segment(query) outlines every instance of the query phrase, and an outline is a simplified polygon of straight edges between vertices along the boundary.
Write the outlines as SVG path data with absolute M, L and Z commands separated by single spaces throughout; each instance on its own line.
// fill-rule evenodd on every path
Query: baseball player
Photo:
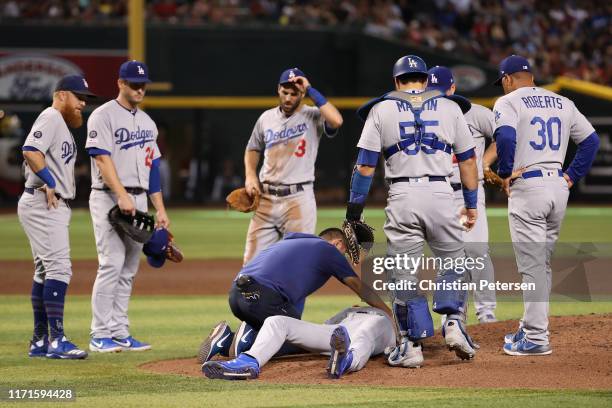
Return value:
M 494 142 L 485 150 L 485 138 L 492 139 L 495 127 L 494 118 L 492 111 L 483 106 L 472 103 L 470 109 L 464 115 L 475 144 L 475 152 L 478 171 L 478 204 L 477 209 L 480 216 L 472 229 L 463 233 L 466 255 L 472 258 L 483 258 L 484 268 L 475 268 L 470 271 L 470 278 L 474 283 L 483 280 L 494 282 L 494 270 L 489 253 L 488 242 L 488 227 L 485 200 L 483 166 L 489 167 L 496 158 L 496 147 Z M 480 323 L 490 323 L 495 322 L 496 295 L 494 290 L 484 289 L 474 290 L 474 301 L 477 317 Z M 456 87 L 451 69 L 441 66 L 437 66 L 428 70 L 428 89 L 438 90 L 447 95 L 455 95 Z M 455 192 L 455 204 L 459 212 L 464 204 L 458 162 L 453 154 L 453 173 L 450 180 L 451 186 Z M 483 163 L 485 155 L 488 163 Z
M 459 105 L 443 96 L 439 91 L 427 91 L 427 66 L 419 56 L 409 55 L 398 59 L 393 70 L 396 90 L 372 101 L 358 110 L 360 117 L 367 118 L 358 144 L 359 152 L 352 180 L 346 218 L 350 221 L 360 220 L 377 162 L 382 151 L 385 161 L 385 177 L 390 185 L 384 229 L 387 240 L 387 253 L 391 256 L 406 254 L 408 258 L 421 257 L 425 240 L 438 258 L 456 261 L 465 257 L 460 221 L 456 213 L 453 190 L 449 182 L 452 171 L 451 152 L 457 158 L 464 200 L 463 227 L 471 229 L 477 221 L 478 181 L 473 139 Z M 396 267 L 391 272 L 391 279 L 397 289 L 391 292 L 395 321 L 401 338 L 398 345 L 387 359 L 391 366 L 418 367 L 424 362 L 420 341 L 433 335 L 433 323 L 427 304 L 427 299 L 415 290 L 417 271 Z M 464 324 L 466 292 L 461 290 L 434 291 L 433 311 L 449 315 L 442 329 L 447 346 L 463 359 L 474 358 L 476 346 L 467 334 Z M 439 271 L 438 282 L 443 285 L 466 280 L 458 268 Z
M 233 283 L 229 295 L 229 303 L 233 314 L 243 322 L 234 335 L 227 322 L 220 322 L 211 332 L 200 348 L 199 359 L 201 363 L 207 361 L 217 354 L 234 357 L 249 349 L 267 317 L 279 315 L 300 319 L 304 308 L 306 298 L 325 284 L 331 277 L 335 277 L 372 306 L 391 314 L 390 310 L 376 293 L 364 286 L 345 256 L 347 249 L 346 239 L 339 228 L 329 228 L 322 231 L 319 236 L 301 233 L 287 233 L 283 239 L 262 251 L 240 271 Z M 291 274 L 287 273 L 289 267 Z
M 92 187 L 89 204 L 94 229 L 99 265 L 92 295 L 92 315 L 90 350 L 97 352 L 112 352 L 124 350 L 140 351 L 150 349 L 151 345 L 134 339 L 129 332 L 128 307 L 134 279 L 138 269 L 142 245 L 118 233 L 108 221 L 108 211 L 117 204 L 122 212 L 134 214 L 136 209 L 147 212 L 147 194 L 157 212 L 157 225 L 167 229 L 170 222 L 166 213 L 161 192 L 159 172 L 160 152 L 156 143 L 157 129 L 152 119 L 137 107 L 144 97 L 149 80 L 147 65 L 138 61 L 128 61 L 120 66 L 118 84 L 119 96 L 93 111 L 88 121 L 88 135 L 86 147 L 91 158 Z
M 258 252 L 280 239 L 287 232 L 301 232 L 314 234 L 316 223 L 316 204 L 313 190 L 314 174 L 314 167 L 321 136 L 334 137 L 343 121 L 341 114 L 320 92 L 313 88 L 303 72 L 299 68 L 286 69 L 281 75 L 277 89 L 280 102 L 279 106 L 265 111 L 257 121 L 247 145 L 244 158 L 245 168 L 245 187 L 249 195 L 261 194 L 260 203 L 251 220 L 247 234 L 244 258 L 244 264 L 251 260 Z M 301 103 L 305 95 L 309 96 L 317 107 L 311 107 Z M 263 151 L 263 163 L 258 178 L 257 167 Z
M 261 369 L 282 347 L 285 342 L 304 350 L 315 353 L 331 353 L 327 369 L 330 378 L 339 378 L 344 374 L 363 369 L 370 357 L 383 353 L 386 348 L 395 346 L 395 334 L 392 321 L 389 316 L 379 309 L 368 307 L 352 307 L 343 310 L 322 324 L 317 324 L 296 319 L 286 316 L 271 316 L 266 319 L 252 347 L 231 361 L 209 361 L 202 366 L 202 371 L 208 378 L 229 380 L 257 378 Z
M 69 227 L 71 211 L 68 201 L 75 198 L 75 184 L 74 167 L 76 159 L 76 144 L 70 129 L 83 126 L 82 111 L 86 104 L 86 99 L 94 96 L 89 90 L 86 80 L 80 75 L 67 75 L 59 81 L 53 94 L 53 103 L 38 116 L 22 148 L 25 161 L 25 189 L 18 203 L 18 218 L 30 242 L 35 267 L 31 295 L 31 300 L 34 317 L 34 329 L 29 351 L 29 357 L 44 357 L 58 359 L 85 359 L 88 353 L 68 340 L 64 333 L 63 315 L 66 292 L 72 276 L 69 239 Z
M 552 270 L 550 261 L 565 213 L 570 188 L 589 172 L 598 149 L 599 138 L 593 127 L 569 99 L 535 85 L 529 62 L 526 58 L 513 54 L 502 61 L 499 70 L 499 77 L 494 84 L 502 86 L 505 95 L 497 100 L 494 107 L 496 126 L 495 134 L 499 164 L 498 174 L 504 179 L 504 189 L 508 195 L 509 226 L 518 269 L 524 283 L 535 285 L 535 291 L 523 291 L 524 313 L 517 332 L 505 336 L 503 350 L 510 355 L 545 355 L 553 353 L 549 343 L 548 320 Z M 562 167 L 570 138 L 578 145 L 576 154 L 570 166 L 563 172 Z M 520 176 L 513 174 L 514 170 L 520 172 Z

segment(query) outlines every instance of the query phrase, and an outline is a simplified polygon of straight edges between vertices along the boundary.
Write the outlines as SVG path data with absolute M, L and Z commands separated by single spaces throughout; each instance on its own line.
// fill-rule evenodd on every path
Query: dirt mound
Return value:
M 460 361 L 445 347 L 439 334 L 424 344 L 425 365 L 419 369 L 394 368 L 386 365 L 384 357 L 379 356 L 369 361 L 364 370 L 344 376 L 340 381 L 327 379 L 325 369 L 327 359 L 323 356 L 289 357 L 274 360 L 263 368 L 259 381 L 272 383 L 311 384 L 326 384 L 396 386 L 499 388 L 564 389 L 612 389 L 612 340 L 609 334 L 612 333 L 612 314 L 565 317 L 551 317 L 550 324 L 553 354 L 548 356 L 530 357 L 513 357 L 505 355 L 501 350 L 504 335 L 516 329 L 517 321 L 509 321 L 469 327 L 470 334 L 481 346 L 474 361 Z M 201 376 L 200 367 L 194 358 L 147 363 L 140 368 L 150 372 L 196 376 Z

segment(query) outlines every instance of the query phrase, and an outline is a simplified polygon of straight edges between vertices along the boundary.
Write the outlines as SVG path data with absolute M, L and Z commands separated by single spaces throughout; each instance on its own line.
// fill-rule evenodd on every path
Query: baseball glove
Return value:
M 170 261 L 178 263 L 182 262 L 183 258 L 183 254 L 182 252 L 175 243 L 173 234 L 168 231 L 168 244 L 166 248 L 165 253 L 166 259 L 170 260 Z
M 495 172 L 489 169 L 485 169 L 487 170 L 484 170 L 484 178 L 487 183 L 498 187 L 501 189 L 503 186 L 503 182 L 502 178 L 498 176 Z
M 155 227 L 154 217 L 144 212 L 137 210 L 134 216 L 122 213 L 118 205 L 115 205 L 108 213 L 109 222 L 116 230 L 123 233 L 131 238 L 135 241 L 143 244 L 149 241 L 149 240 L 153 234 Z
M 349 257 L 354 264 L 358 264 L 360 260 L 361 250 L 369 251 L 373 247 L 374 239 L 373 228 L 364 222 L 345 220 L 342 225 L 342 231 L 346 238 L 348 247 L 347 249 Z
M 258 208 L 260 197 L 259 193 L 256 192 L 253 196 L 249 196 L 245 188 L 240 188 L 233 191 L 226 197 L 226 201 L 230 208 L 243 212 L 247 213 L 255 210 Z

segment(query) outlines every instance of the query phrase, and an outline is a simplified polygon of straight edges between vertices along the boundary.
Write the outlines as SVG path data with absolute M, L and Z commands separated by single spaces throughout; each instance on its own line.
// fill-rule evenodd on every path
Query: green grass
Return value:
M 250 215 L 227 210 L 183 210 L 170 210 L 172 225 L 171 229 L 188 259 L 233 258 L 241 258 L 244 250 L 244 241 Z M 570 207 L 567 212 L 560 238 L 560 242 L 610 242 L 610 230 L 612 230 L 612 208 L 600 207 Z M 31 260 L 29 244 L 16 215 L 0 215 L 0 260 Z M 87 210 L 79 209 L 74 211 L 70 228 L 72 259 L 97 259 L 90 216 Z M 487 212 L 491 242 L 510 242 L 506 208 L 491 208 Z M 319 209 L 317 230 L 332 226 L 339 226 L 344 217 L 345 209 Z M 383 230 L 384 212 L 382 208 L 366 209 L 365 218 L 376 230 L 376 242 L 385 242 Z
M 609 406 L 612 402 L 612 392 L 559 390 L 541 391 L 518 389 L 496 390 L 474 389 L 414 388 L 410 386 L 395 388 L 331 385 L 323 386 L 272 385 L 256 381 L 235 383 L 180 376 L 147 373 L 137 368 L 141 363 L 158 360 L 192 357 L 212 325 L 221 319 L 228 319 L 235 328 L 236 322 L 227 309 L 226 296 L 141 296 L 133 299 L 130 308 L 133 335 L 152 342 L 155 350 L 143 353 L 122 353 L 118 355 L 91 355 L 86 361 L 60 361 L 26 358 L 26 344 L 31 328 L 31 314 L 28 297 L 22 296 L 0 296 L 0 307 L 4 312 L 0 337 L 0 389 L 8 387 L 29 388 L 73 388 L 77 394 L 77 401 L 67 406 L 107 407 L 112 406 L 130 407 L 135 406 L 220 406 L 277 407 L 288 406 L 311 407 L 421 406 L 476 407 L 520 407 Z M 83 346 L 87 345 L 90 316 L 89 296 L 70 296 L 66 310 L 66 329 L 76 343 Z M 321 322 L 338 310 L 353 303 L 355 299 L 349 296 L 315 296 L 308 300 L 304 319 Z M 565 302 L 552 304 L 550 313 L 558 315 L 612 312 L 612 302 Z M 499 303 L 498 316 L 503 319 L 520 317 L 522 304 L 509 302 Z

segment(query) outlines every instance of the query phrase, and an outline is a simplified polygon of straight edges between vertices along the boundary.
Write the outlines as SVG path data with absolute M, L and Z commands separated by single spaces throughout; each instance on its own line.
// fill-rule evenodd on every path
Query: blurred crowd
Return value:
M 516 53 L 528 56 L 536 69 L 538 78 L 551 79 L 561 74 L 607 85 L 612 85 L 612 2 L 597 0 L 306 0 L 147 0 L 147 20 L 189 25 L 209 24 L 225 26 L 264 25 L 313 29 L 331 27 L 360 29 L 369 34 L 451 52 L 459 52 L 496 65 L 507 54 Z M 127 12 L 127 0 L 0 0 L 0 19 L 43 19 L 81 22 L 96 21 L 123 22 Z

